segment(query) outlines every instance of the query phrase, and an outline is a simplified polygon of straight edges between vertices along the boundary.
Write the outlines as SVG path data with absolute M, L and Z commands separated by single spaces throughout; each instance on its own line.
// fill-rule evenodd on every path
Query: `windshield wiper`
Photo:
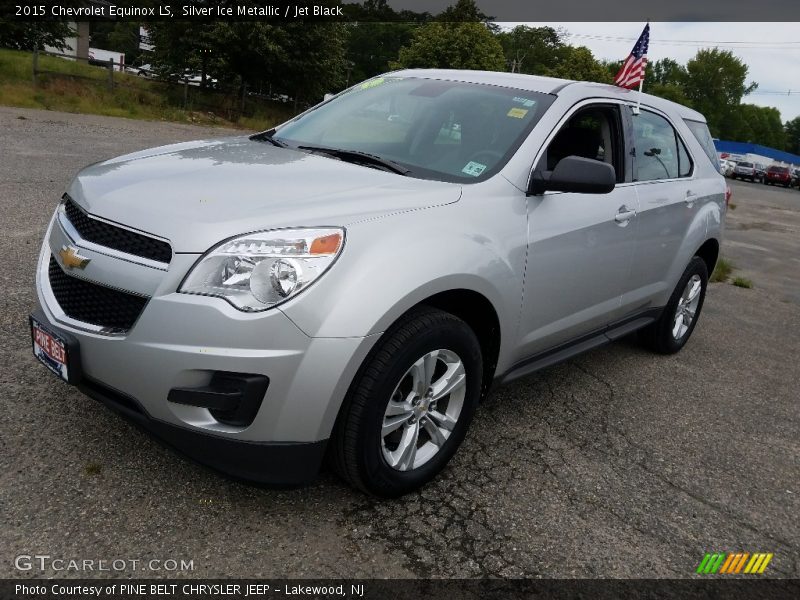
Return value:
M 412 171 L 395 162 L 372 154 L 360 151 L 323 147 L 300 145 L 297 149 L 325 154 L 339 159 L 348 162 L 381 168 L 405 176 Z
M 287 144 L 281 141 L 274 138 L 273 136 L 275 133 L 275 129 L 273 129 L 253 136 L 250 138 L 259 141 L 265 141 L 270 143 L 278 147 L 282 148 L 286 148 L 289 146 Z

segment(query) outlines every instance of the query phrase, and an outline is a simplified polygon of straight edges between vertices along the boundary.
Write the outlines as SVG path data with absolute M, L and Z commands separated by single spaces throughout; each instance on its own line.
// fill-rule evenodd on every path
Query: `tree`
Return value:
M 282 29 L 266 22 L 236 22 L 218 21 L 210 33 L 207 43 L 206 65 L 217 79 L 221 81 L 240 82 L 251 87 L 257 86 L 263 81 L 271 81 L 284 71 L 283 62 L 287 59 L 284 46 L 286 42 Z
M 459 0 L 453 5 L 449 6 L 441 13 L 436 18 L 437 21 L 450 23 L 461 22 L 479 22 L 488 23 L 495 18 L 484 14 L 477 6 L 474 0 Z
M 397 58 L 401 48 L 411 43 L 414 33 L 419 26 L 415 23 L 397 22 L 390 23 L 380 22 L 357 22 L 346 24 L 347 32 L 346 57 L 350 63 L 351 71 L 349 79 L 350 83 L 363 80 L 388 70 L 391 61 Z
M 151 66 L 163 77 L 168 77 L 188 71 L 195 72 L 202 72 L 202 75 L 212 75 L 221 80 L 226 80 L 225 73 L 234 73 L 226 70 L 227 66 L 221 58 L 220 50 L 222 46 L 218 36 L 218 22 L 188 21 L 160 21 L 147 24 L 151 42 L 154 47 L 151 58 Z M 209 65 L 209 55 L 212 59 Z
M 678 84 L 668 83 L 661 83 L 655 82 L 651 84 L 648 84 L 646 79 L 644 87 L 645 92 L 683 105 L 691 107 L 691 103 L 684 93 L 684 88 Z
M 420 23 L 429 21 L 433 18 L 431 14 L 427 12 L 420 13 L 405 9 L 396 12 L 388 3 L 388 0 L 365 0 L 362 4 L 352 3 L 346 3 L 341 5 L 342 11 L 346 15 L 349 22 L 372 22 L 389 23 L 393 22 Z
M 596 59 L 588 48 L 583 46 L 577 47 L 566 45 L 558 50 L 556 66 L 550 70 L 550 76 L 581 81 L 591 81 L 603 83 L 612 83 L 612 78 L 603 64 Z
M 775 148 L 782 149 L 786 144 L 786 135 L 778 109 L 771 107 L 763 107 L 750 104 L 740 104 L 736 109 L 728 124 L 727 134 L 729 138 L 740 141 L 756 143 Z
M 396 68 L 440 68 L 471 69 L 501 71 L 505 70 L 505 58 L 500 43 L 484 24 L 472 22 L 444 23 L 432 22 L 417 30 L 411 43 L 400 49 L 397 61 L 391 64 Z
M 559 52 L 564 44 L 558 31 L 551 27 L 532 27 L 521 25 L 509 31 L 499 33 L 497 37 L 503 48 L 507 62 L 515 72 L 538 75 L 548 75 L 557 63 Z
M 800 155 L 800 116 L 788 121 L 785 125 L 786 144 L 785 145 L 786 151 Z
M 684 91 L 693 107 L 705 115 L 712 133 L 716 137 L 734 139 L 733 113 L 737 110 L 743 96 L 757 88 L 755 83 L 747 84 L 748 66 L 729 51 L 714 49 L 700 50 L 687 64 Z
M 125 54 L 125 62 L 129 65 L 135 64 L 142 52 L 139 48 L 139 23 L 130 21 L 99 21 L 90 23 L 90 42 L 92 47 L 121 52 Z
M 345 46 L 346 30 L 342 24 L 333 22 L 317 23 L 306 23 L 298 22 L 276 27 L 282 35 L 279 41 L 283 56 L 280 62 L 281 71 L 276 74 L 276 80 L 282 83 L 294 98 L 296 108 L 301 101 L 320 102 L 325 93 L 340 90 L 344 84 L 345 62 Z
M 46 45 L 62 51 L 69 48 L 65 39 L 75 35 L 75 31 L 70 28 L 68 24 L 55 21 L 31 22 L 25 22 L 8 19 L 0 19 L 0 47 L 22 50 L 44 49 Z
M 666 86 L 681 87 L 685 85 L 687 76 L 687 71 L 685 67 L 673 59 L 667 58 L 656 61 L 653 63 L 648 63 L 646 73 L 646 82 L 650 82 Z

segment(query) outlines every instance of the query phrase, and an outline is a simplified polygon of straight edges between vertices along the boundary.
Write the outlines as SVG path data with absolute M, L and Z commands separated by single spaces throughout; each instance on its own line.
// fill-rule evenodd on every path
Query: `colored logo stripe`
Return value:
M 741 573 L 750 574 L 763 574 L 767 566 L 771 561 L 774 555 L 773 553 L 756 553 L 752 554 L 745 552 L 737 553 L 706 553 L 703 559 L 696 569 L 696 574 L 737 574 Z

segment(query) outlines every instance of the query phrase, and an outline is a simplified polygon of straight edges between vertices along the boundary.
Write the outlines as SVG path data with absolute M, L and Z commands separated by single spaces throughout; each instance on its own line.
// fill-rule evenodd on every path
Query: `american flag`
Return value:
M 630 89 L 635 87 L 641 83 L 644 79 L 647 62 L 647 55 L 649 44 L 650 27 L 648 22 L 628 57 L 615 77 L 614 83 L 618 86 Z

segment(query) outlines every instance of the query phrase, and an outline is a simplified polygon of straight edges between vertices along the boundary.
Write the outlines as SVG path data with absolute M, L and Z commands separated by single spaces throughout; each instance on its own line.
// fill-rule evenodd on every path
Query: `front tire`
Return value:
M 473 331 L 465 322 L 451 314 L 432 308 L 422 308 L 409 313 L 387 331 L 365 361 L 351 386 L 337 420 L 331 442 L 331 461 L 338 474 L 353 486 L 371 494 L 384 497 L 397 497 L 417 489 L 435 477 L 445 466 L 463 441 L 480 396 L 483 365 L 480 345 Z
M 679 281 L 660 317 L 657 321 L 641 331 L 642 339 L 651 350 L 663 354 L 673 354 L 681 350 L 690 337 L 697 323 L 703 305 L 708 283 L 708 273 L 705 261 L 695 255 L 690 262 Z

